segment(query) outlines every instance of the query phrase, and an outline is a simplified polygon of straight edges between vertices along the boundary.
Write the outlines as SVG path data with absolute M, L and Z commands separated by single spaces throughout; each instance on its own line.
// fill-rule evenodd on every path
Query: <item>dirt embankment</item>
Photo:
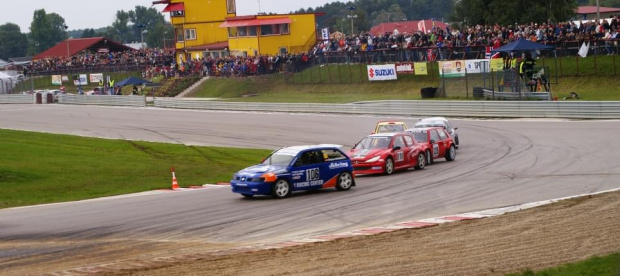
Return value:
M 591 197 L 569 200 L 550 205 L 490 218 L 452 223 L 421 229 L 410 229 L 370 236 L 357 237 L 276 250 L 270 250 L 226 256 L 212 256 L 196 261 L 175 264 L 166 267 L 118 271 L 111 274 L 151 275 L 498 275 L 530 269 L 536 270 L 582 260 L 595 255 L 603 255 L 620 251 L 620 191 Z

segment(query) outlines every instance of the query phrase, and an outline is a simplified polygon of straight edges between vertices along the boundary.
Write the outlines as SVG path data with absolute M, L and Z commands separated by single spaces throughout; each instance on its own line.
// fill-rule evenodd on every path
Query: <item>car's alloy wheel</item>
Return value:
M 338 181 L 336 187 L 336 189 L 342 191 L 350 189 L 353 183 L 353 179 L 351 173 L 349 172 L 342 172 L 338 177 Z
M 394 164 L 392 159 L 391 158 L 387 158 L 385 162 L 385 174 L 388 175 L 392 174 L 394 171 Z
M 290 189 L 290 185 L 287 181 L 283 179 L 279 179 L 274 185 L 272 195 L 276 198 L 282 198 L 286 197 L 290 194 L 291 190 Z
M 445 158 L 446 158 L 447 161 L 451 161 L 455 160 L 456 154 L 455 146 L 453 145 L 451 145 L 449 149 L 448 153 Z
M 417 164 L 414 168 L 420 170 L 425 168 L 426 162 L 426 158 L 424 154 L 419 152 L 417 160 Z

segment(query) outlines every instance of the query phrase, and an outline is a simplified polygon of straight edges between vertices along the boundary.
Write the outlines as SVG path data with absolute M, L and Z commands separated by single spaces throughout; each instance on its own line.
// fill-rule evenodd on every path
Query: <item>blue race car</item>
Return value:
M 338 145 L 314 145 L 310 146 L 300 146 L 286 147 L 275 151 L 260 164 L 246 168 L 234 174 L 231 182 L 232 192 L 241 194 L 246 197 L 251 197 L 255 195 L 271 195 L 275 198 L 283 198 L 288 196 L 294 191 L 311 190 L 334 187 L 338 190 L 348 190 L 356 184 L 352 173 L 353 168 L 349 157 L 342 151 Z

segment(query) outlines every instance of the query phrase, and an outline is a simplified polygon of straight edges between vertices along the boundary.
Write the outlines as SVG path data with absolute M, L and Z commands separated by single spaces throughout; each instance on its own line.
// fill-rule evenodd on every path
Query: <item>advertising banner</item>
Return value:
M 77 85 L 86 85 L 88 84 L 87 75 L 85 74 L 81 74 L 80 73 L 79 78 L 80 79 L 74 80 L 74 84 Z
M 94 74 L 90 74 L 90 82 L 93 83 L 98 83 L 103 80 L 103 74 L 101 73 L 98 73 Z
M 394 64 L 388 64 L 386 65 L 367 65 L 367 73 L 369 81 L 376 81 L 393 80 L 397 80 L 396 68 Z
M 321 30 L 321 39 L 324 40 L 329 40 L 329 30 L 328 28 L 324 28 L 322 29 Z
M 62 85 L 62 76 L 60 75 L 52 75 L 52 84 L 55 85 Z
M 396 70 L 397 74 L 413 74 L 414 72 L 414 68 L 413 63 L 398 63 L 394 66 L 396 66 Z
M 426 62 L 415 62 L 414 65 L 415 75 L 428 75 L 428 71 L 427 64 Z
M 64 82 L 68 82 L 69 80 L 69 76 L 65 75 L 62 75 L 62 81 Z
M 457 61 L 440 61 L 439 64 L 439 73 L 441 76 L 448 77 L 463 77 L 465 76 L 465 72 L 464 68 L 465 64 L 465 61 L 459 60 Z
M 476 59 L 474 60 L 466 60 L 465 62 L 468 74 L 473 74 L 482 73 L 484 72 L 489 73 L 490 71 L 490 67 L 489 65 L 490 63 L 488 59 Z
M 490 66 L 493 72 L 500 71 L 502 71 L 504 68 L 504 63 L 503 59 L 496 58 L 494 59 L 490 59 Z
M 490 73 L 492 68 L 493 72 L 504 70 L 503 69 L 504 66 L 503 59 L 477 59 L 473 60 L 466 60 L 465 62 L 467 70 L 467 74 Z

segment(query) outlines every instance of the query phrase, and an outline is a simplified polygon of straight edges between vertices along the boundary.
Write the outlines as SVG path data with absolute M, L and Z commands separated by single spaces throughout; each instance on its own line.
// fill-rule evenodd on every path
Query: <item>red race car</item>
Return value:
M 407 129 L 405 132 L 414 136 L 415 140 L 422 144 L 425 144 L 428 149 L 433 152 L 432 154 L 426 153 L 427 159 L 427 164 L 431 164 L 438 158 L 444 158 L 448 161 L 452 161 L 455 160 L 456 154 L 455 145 L 453 140 L 443 127 L 424 127 L 420 128 L 415 128 Z
M 423 169 L 427 163 L 427 158 L 424 152 L 430 152 L 424 144 L 416 142 L 413 136 L 407 133 L 385 133 L 383 134 L 373 134 L 366 137 L 356 144 L 348 153 L 352 161 L 355 174 L 370 174 L 383 173 L 388 175 L 393 173 L 395 170 L 412 168 L 419 169 Z

